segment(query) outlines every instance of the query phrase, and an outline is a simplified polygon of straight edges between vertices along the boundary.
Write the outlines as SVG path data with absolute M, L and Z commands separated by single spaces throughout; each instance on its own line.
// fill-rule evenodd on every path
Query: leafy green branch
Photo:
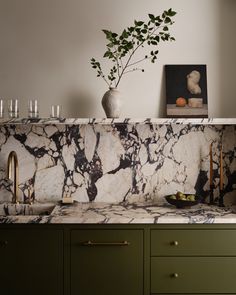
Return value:
M 103 71 L 100 63 L 94 57 L 90 61 L 92 66 L 97 72 L 97 77 L 101 77 L 109 87 L 117 87 L 119 84 L 124 74 L 136 71 L 140 71 L 144 72 L 144 69 L 135 66 L 146 60 L 150 60 L 153 64 L 156 61 L 159 50 L 151 50 L 149 54 L 138 60 L 134 61 L 133 60 L 135 53 L 146 44 L 149 46 L 158 46 L 160 42 L 175 41 L 175 38 L 170 35 L 169 28 L 175 23 L 172 19 L 177 13 L 170 8 L 169 10 L 165 10 L 161 15 L 155 17 L 152 13 L 148 15 L 149 18 L 147 22 L 134 20 L 134 26 L 131 26 L 126 29 L 119 35 L 118 34 L 108 30 L 103 30 L 104 33 L 108 42 L 106 45 L 106 51 L 102 57 L 109 59 L 113 64 L 107 76 Z

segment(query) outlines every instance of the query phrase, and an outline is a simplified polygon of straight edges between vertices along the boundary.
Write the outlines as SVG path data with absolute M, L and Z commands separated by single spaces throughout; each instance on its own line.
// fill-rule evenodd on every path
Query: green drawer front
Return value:
M 236 256 L 236 230 L 151 230 L 151 255 L 154 256 Z
M 236 257 L 190 257 L 186 258 L 180 257 L 153 257 L 151 260 L 151 293 L 155 294 L 166 293 L 211 293 L 215 294 L 224 293 L 236 293 Z
M 105 229 L 101 230 L 86 230 L 72 230 L 71 235 L 71 295 L 92 295 L 96 294 L 109 295 L 143 295 L 143 230 L 110 230 Z M 96 244 L 90 245 L 83 245 L 89 241 Z M 130 245 L 123 245 L 123 241 L 127 241 Z

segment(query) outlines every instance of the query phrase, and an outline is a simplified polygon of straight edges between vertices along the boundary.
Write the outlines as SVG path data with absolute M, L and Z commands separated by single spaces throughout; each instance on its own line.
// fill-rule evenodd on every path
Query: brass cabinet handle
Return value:
M 8 243 L 8 241 L 6 240 L 2 241 L 0 241 L 0 247 L 3 247 L 7 245 Z
M 179 277 L 178 273 L 174 273 L 170 276 L 173 278 L 178 278 Z
M 83 242 L 82 245 L 85 246 L 129 246 L 130 244 L 131 243 L 127 241 L 117 242 L 94 242 L 90 240 L 89 241 Z
M 179 242 L 177 241 L 173 241 L 172 240 L 171 245 L 176 246 L 180 245 L 179 244 Z

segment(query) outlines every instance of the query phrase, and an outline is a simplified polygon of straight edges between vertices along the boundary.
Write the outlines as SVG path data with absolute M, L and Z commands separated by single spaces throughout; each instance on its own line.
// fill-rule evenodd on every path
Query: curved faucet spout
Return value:
M 19 184 L 19 170 L 18 159 L 17 155 L 15 151 L 11 151 L 8 157 L 7 166 L 7 178 L 10 179 L 13 177 L 14 178 L 13 183 L 14 188 L 12 202 L 16 204 L 19 203 L 18 182 Z M 14 171 L 13 169 L 14 166 Z

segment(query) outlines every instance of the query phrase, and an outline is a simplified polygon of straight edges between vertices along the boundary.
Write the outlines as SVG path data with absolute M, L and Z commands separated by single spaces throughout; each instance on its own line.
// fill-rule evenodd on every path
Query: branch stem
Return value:
M 128 65 L 127 67 L 130 67 L 139 63 L 143 61 L 151 58 L 151 56 L 147 57 L 146 57 L 135 62 Z
M 138 71 L 143 71 L 143 69 L 141 68 L 135 68 L 131 70 L 129 70 L 125 72 L 124 72 L 123 76 L 124 75 L 131 72 Z

